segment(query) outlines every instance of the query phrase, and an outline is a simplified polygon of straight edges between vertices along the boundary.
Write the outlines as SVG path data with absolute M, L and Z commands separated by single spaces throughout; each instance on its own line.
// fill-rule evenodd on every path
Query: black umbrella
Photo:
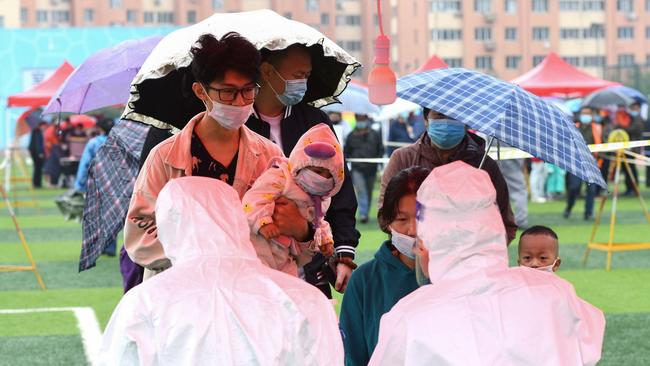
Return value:
M 318 107 L 336 102 L 335 96 L 340 94 L 346 87 L 352 73 L 362 65 L 335 43 L 313 28 L 299 22 L 287 19 L 270 10 L 260 10 L 251 12 L 216 14 L 199 23 L 176 31 L 163 38 L 147 59 L 132 83 L 131 96 L 124 113 L 123 118 L 129 119 L 153 125 L 160 128 L 176 127 L 181 128 L 195 115 L 204 110 L 204 105 L 192 94 L 191 85 L 194 80 L 189 69 L 191 58 L 189 52 L 191 47 L 202 34 L 209 33 L 219 38 L 228 32 L 234 31 L 239 33 L 250 41 L 259 49 L 277 50 L 284 49 L 293 44 L 303 44 L 308 47 L 311 53 L 313 70 L 308 81 L 308 88 L 304 100 Z

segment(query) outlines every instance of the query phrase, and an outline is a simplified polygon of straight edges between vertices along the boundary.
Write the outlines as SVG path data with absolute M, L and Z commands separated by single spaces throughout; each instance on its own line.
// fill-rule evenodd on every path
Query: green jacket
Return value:
M 414 272 L 393 255 L 388 245 L 391 241 L 385 241 L 375 255 L 374 259 L 362 265 L 353 272 L 344 295 L 340 315 L 340 326 L 344 341 L 346 365 L 367 365 L 371 355 L 377 343 L 381 316 L 388 311 L 402 298 L 418 288 Z

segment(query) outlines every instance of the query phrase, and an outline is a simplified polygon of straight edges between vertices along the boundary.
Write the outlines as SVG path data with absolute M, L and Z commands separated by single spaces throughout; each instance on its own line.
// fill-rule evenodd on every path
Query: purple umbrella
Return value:
M 128 40 L 111 47 L 100 50 L 92 55 L 73 72 L 50 100 L 43 113 L 52 113 L 67 112 L 80 114 L 89 111 L 109 106 L 127 103 L 129 96 L 131 82 L 148 56 L 163 36 L 154 36 L 138 40 Z

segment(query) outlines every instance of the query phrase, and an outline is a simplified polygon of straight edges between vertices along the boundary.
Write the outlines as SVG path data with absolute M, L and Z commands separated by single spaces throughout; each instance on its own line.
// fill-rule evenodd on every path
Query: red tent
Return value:
M 538 96 L 551 96 L 582 97 L 596 90 L 606 87 L 620 85 L 619 83 L 609 81 L 594 77 L 580 70 L 566 62 L 555 53 L 550 53 L 540 64 L 528 72 L 513 80 L 512 83 L 519 85 L 524 89 Z
M 447 68 L 448 66 L 445 62 L 434 54 L 431 58 L 417 69 L 416 72 L 420 72 L 439 68 Z
M 74 67 L 65 61 L 50 77 L 26 91 L 10 96 L 7 101 L 8 107 L 34 107 L 45 106 L 63 83 L 73 71 Z

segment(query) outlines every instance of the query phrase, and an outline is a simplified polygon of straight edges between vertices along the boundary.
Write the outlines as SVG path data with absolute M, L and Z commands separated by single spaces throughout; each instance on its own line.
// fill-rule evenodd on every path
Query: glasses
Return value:
M 256 84 L 252 86 L 241 88 L 214 88 L 208 85 L 204 86 L 209 90 L 213 90 L 217 92 L 220 100 L 226 102 L 231 102 L 236 99 L 238 94 L 241 94 L 243 99 L 247 101 L 253 101 L 259 92 L 260 86 Z

